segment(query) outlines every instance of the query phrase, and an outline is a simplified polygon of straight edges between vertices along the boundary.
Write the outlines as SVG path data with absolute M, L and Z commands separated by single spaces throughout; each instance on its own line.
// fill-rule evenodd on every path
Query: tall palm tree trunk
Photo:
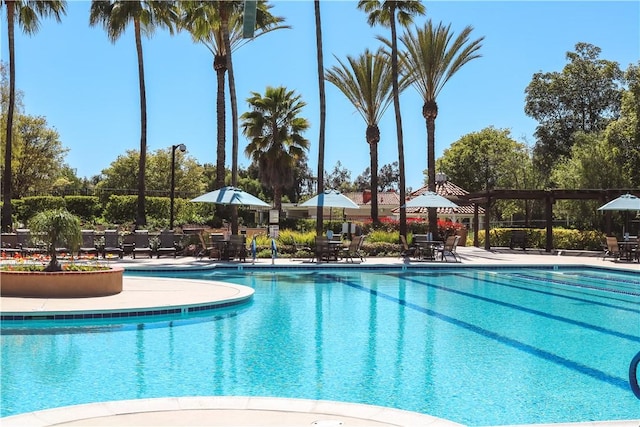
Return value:
M 427 133 L 427 154 L 428 176 L 428 190 L 434 192 L 436 191 L 435 171 L 435 116 L 429 114 L 426 119 Z M 437 219 L 437 208 L 429 208 L 428 213 L 429 229 L 434 237 L 438 236 Z
M 392 8 L 390 22 L 392 42 L 392 63 L 393 85 L 393 101 L 395 114 L 397 133 L 398 152 L 399 174 L 400 210 L 399 234 L 406 237 L 407 231 L 405 201 L 406 199 L 406 183 L 404 157 L 403 136 L 399 97 L 399 89 L 398 78 L 399 74 L 398 65 L 398 58 L 397 35 L 395 17 L 395 8 Z M 372 174 L 377 172 L 371 171 Z
M 317 193 L 324 192 L 324 168 L 325 134 L 326 105 L 324 79 L 323 53 L 322 40 L 322 34 L 320 4 L 319 0 L 314 0 L 314 4 L 316 31 L 317 63 L 318 75 L 320 106 L 319 151 L 318 156 Z M 316 210 L 317 219 L 316 226 L 316 234 L 319 236 L 323 234 L 323 206 L 318 206 Z
M 4 165 L 3 184 L 3 203 L 1 225 L 2 230 L 9 232 L 12 228 L 12 206 L 11 202 L 12 196 L 12 187 L 11 183 L 12 177 L 11 163 L 12 157 L 12 138 L 13 122 L 15 103 L 15 62 L 14 39 L 14 19 L 15 5 L 13 1 L 5 2 L 7 12 L 8 34 L 9 62 L 9 98 L 7 116 Z
M 232 186 L 237 187 L 238 177 L 238 147 L 239 143 L 238 126 L 238 118 L 237 99 L 235 87 L 235 79 L 233 69 L 232 53 L 229 32 L 228 14 L 224 14 L 222 22 L 224 43 L 227 54 L 227 65 L 229 76 L 229 85 L 232 120 Z M 238 206 L 232 206 L 231 212 L 232 222 L 232 234 L 238 234 Z
M 139 159 L 137 213 L 136 226 L 142 226 L 146 225 L 145 193 L 146 191 L 145 185 L 146 163 L 147 139 L 147 122 L 146 99 L 146 95 L 144 75 L 144 69 L 140 23 L 139 19 L 134 19 L 134 25 L 136 46 L 138 61 L 140 97 L 141 123 L 140 155 Z
M 380 132 L 378 126 L 368 126 L 366 132 L 366 137 L 370 147 L 370 159 L 371 181 L 371 218 L 374 225 L 379 224 L 378 205 L 378 177 L 377 173 L 378 169 L 378 145 L 380 138 Z
M 223 55 L 215 55 L 213 67 L 216 74 L 217 80 L 216 112 L 217 128 L 217 141 L 216 152 L 217 156 L 216 165 L 216 190 L 224 186 L 225 172 L 225 155 L 226 133 L 225 123 L 226 121 L 225 96 L 225 74 L 227 70 L 227 58 Z

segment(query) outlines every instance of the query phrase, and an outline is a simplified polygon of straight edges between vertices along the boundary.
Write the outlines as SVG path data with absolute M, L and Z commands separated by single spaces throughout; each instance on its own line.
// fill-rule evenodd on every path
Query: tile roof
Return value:
M 385 192 L 378 192 L 378 205 L 386 205 L 399 206 L 400 202 L 399 194 L 394 191 L 389 191 Z M 365 192 L 353 192 L 351 193 L 345 193 L 345 195 L 359 205 L 369 205 L 372 203 L 370 201 L 364 202 Z
M 459 208 L 437 208 L 438 215 L 474 215 L 474 206 L 459 196 L 469 195 L 469 192 L 449 181 L 445 180 L 436 183 L 436 193 L 450 200 L 459 205 Z M 406 208 L 407 215 L 416 214 L 426 215 L 428 212 L 428 208 L 420 207 L 418 208 Z M 424 186 L 407 195 L 408 200 L 428 192 L 428 186 Z M 479 215 L 484 215 L 484 209 L 479 206 L 478 211 Z M 399 208 L 393 210 L 394 214 L 399 212 Z

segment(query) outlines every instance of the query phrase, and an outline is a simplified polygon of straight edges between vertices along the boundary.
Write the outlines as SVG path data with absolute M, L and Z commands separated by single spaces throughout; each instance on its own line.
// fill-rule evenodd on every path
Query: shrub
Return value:
M 604 233 L 595 231 L 583 231 L 570 229 L 553 228 L 553 249 L 578 250 L 601 250 L 605 237 Z M 523 229 L 526 231 L 527 247 L 531 248 L 542 249 L 546 249 L 546 229 Z M 505 228 L 495 228 L 490 230 L 491 241 L 491 245 L 495 247 L 508 247 L 510 242 L 510 234 L 513 229 Z M 478 237 L 479 246 L 483 248 L 485 240 L 485 230 L 478 230 Z

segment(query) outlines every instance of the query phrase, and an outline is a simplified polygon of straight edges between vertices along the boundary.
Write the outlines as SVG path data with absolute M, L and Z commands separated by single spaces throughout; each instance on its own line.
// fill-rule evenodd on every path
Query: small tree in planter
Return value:
M 81 226 L 80 219 L 65 209 L 55 209 L 41 212 L 35 215 L 29 223 L 32 234 L 32 236 L 39 235 L 43 238 L 47 248 L 47 252 L 51 259 L 44 271 L 49 272 L 62 271 L 62 267 L 57 258 L 56 245 L 58 244 L 63 245 L 73 251 L 78 249 L 81 239 Z

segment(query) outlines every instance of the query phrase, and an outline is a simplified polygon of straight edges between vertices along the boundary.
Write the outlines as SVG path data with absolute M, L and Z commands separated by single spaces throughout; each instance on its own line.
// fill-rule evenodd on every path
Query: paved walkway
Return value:
M 2 418 L 2 426 L 69 426 L 73 425 L 94 426 L 251 426 L 262 425 L 297 426 L 302 425 L 333 426 L 345 425 L 358 426 L 455 426 L 459 424 L 422 414 L 381 407 L 334 402 L 293 399 L 242 397 L 205 397 L 199 398 L 162 398 L 100 403 L 41 411 Z M 35 313 L 39 314 L 64 312 L 131 311 L 162 307 L 184 307 L 238 301 L 251 297 L 254 289 L 225 283 L 182 279 L 149 278 L 128 276 L 124 278 L 123 293 L 114 296 L 76 299 L 56 299 L 0 298 L 2 313 Z M 110 262 L 128 269 L 162 269 L 189 268 L 198 269 L 215 267 L 239 269 L 312 266 L 322 268 L 384 265 L 434 268 L 452 264 L 439 262 L 409 261 L 398 258 L 371 258 L 362 263 L 311 263 L 307 260 L 272 259 L 258 259 L 255 263 L 219 262 L 192 257 L 165 258 L 125 259 Z M 640 263 L 627 263 L 602 260 L 601 255 L 585 253 L 572 255 L 552 254 L 536 251 L 492 251 L 471 247 L 459 247 L 458 251 L 462 265 L 584 265 L 617 268 L 640 273 Z M 639 427 L 640 419 L 626 422 L 588 423 L 589 426 Z M 564 424 L 577 426 L 582 424 Z

